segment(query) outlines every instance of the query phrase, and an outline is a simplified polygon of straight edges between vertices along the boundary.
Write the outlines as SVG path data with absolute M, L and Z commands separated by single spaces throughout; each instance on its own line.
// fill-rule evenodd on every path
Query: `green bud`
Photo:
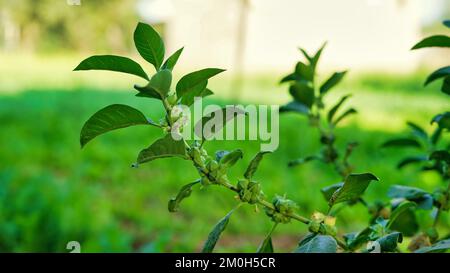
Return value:
M 174 93 L 168 96 L 167 99 L 168 103 L 171 105 L 175 105 L 177 103 L 178 97 L 177 99 L 177 95 L 174 91 Z
M 318 233 L 320 229 L 321 225 L 320 222 L 315 221 L 311 221 L 309 224 L 308 228 L 310 232 L 314 233 Z

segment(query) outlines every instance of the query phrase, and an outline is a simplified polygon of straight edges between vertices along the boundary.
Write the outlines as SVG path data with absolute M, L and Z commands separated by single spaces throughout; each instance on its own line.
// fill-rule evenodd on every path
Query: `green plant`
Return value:
M 351 142 L 346 145 L 344 156 L 341 156 L 341 152 L 336 145 L 336 137 L 335 129 L 338 124 L 348 116 L 358 112 L 353 108 L 350 108 L 338 115 L 338 112 L 341 107 L 351 95 L 345 95 L 332 107 L 327 110 L 324 103 L 324 99 L 331 89 L 341 82 L 348 71 L 342 71 L 333 73 L 328 79 L 319 86 L 317 78 L 317 66 L 321 55 L 326 43 L 311 57 L 304 49 L 299 48 L 306 60 L 297 62 L 294 71 L 282 79 L 279 83 L 289 83 L 289 92 L 294 100 L 280 108 L 280 113 L 292 112 L 307 116 L 310 126 L 319 130 L 320 137 L 319 140 L 322 145 L 322 149 L 316 154 L 297 159 L 289 162 L 289 166 L 293 167 L 314 160 L 318 160 L 332 165 L 339 174 L 344 178 L 353 171 L 353 167 L 349 162 L 349 158 L 357 144 L 356 142 Z
M 80 142 L 82 146 L 101 134 L 117 129 L 137 125 L 146 125 L 162 129 L 164 136 L 139 153 L 135 166 L 160 158 L 175 157 L 191 161 L 198 172 L 199 179 L 182 187 L 176 197 L 169 200 L 168 207 L 169 211 L 174 212 L 178 210 L 182 200 L 190 196 L 194 188 L 199 185 L 203 187 L 216 186 L 224 187 L 236 193 L 240 203 L 215 225 L 203 247 L 203 252 L 211 252 L 235 210 L 244 204 L 263 207 L 267 216 L 274 222 L 273 227 L 258 249 L 258 252 L 273 252 L 271 234 L 279 223 L 288 223 L 293 219 L 308 225 L 309 229 L 312 233 L 300 242 L 297 252 L 337 252 L 337 244 L 344 250 L 348 250 L 348 246 L 337 234 L 334 217 L 317 212 L 313 213 L 311 219 L 297 214 L 298 207 L 293 201 L 281 196 L 276 196 L 271 202 L 267 200 L 262 190 L 261 184 L 252 178 L 263 156 L 270 152 L 259 152 L 251 161 L 243 177 L 233 184 L 228 176 L 228 170 L 243 157 L 243 152 L 239 149 L 232 151 L 217 151 L 213 157 L 204 148 L 205 138 L 200 141 L 175 140 L 170 132 L 173 126 L 182 116 L 179 112 L 174 113 L 175 106 L 180 103 L 187 105 L 192 104 L 194 96 L 205 96 L 213 93 L 207 88 L 208 79 L 225 70 L 213 68 L 204 69 L 184 75 L 176 84 L 176 91 L 171 90 L 172 71 L 183 49 L 179 49 L 164 62 L 164 43 L 156 31 L 148 25 L 139 22 L 134 34 L 135 45 L 141 56 L 155 67 L 156 73 L 150 78 L 139 64 L 132 60 L 124 57 L 108 55 L 90 57 L 80 63 L 74 70 L 108 70 L 136 75 L 148 81 L 146 86 L 135 86 L 138 92 L 137 96 L 160 100 L 165 110 L 164 117 L 157 123 L 147 118 L 138 110 L 126 105 L 110 105 L 97 112 L 86 122 L 81 131 Z M 347 174 L 342 187 L 332 193 L 329 202 L 330 209 L 336 204 L 358 198 L 366 189 L 371 181 L 378 180 L 373 174 Z M 214 118 L 205 116 L 200 122 Z
M 429 135 L 424 128 L 412 122 L 408 122 L 407 124 L 411 130 L 410 136 L 388 140 L 381 147 L 407 147 L 417 149 L 419 153 L 405 158 L 398 163 L 397 168 L 400 169 L 412 164 L 421 164 L 421 171 L 436 172 L 440 175 L 442 182 L 447 185 L 430 193 L 420 188 L 397 185 L 393 185 L 389 190 L 388 194 L 391 199 L 391 206 L 395 208 L 401 206 L 401 204 L 408 204 L 408 208 L 404 210 L 401 216 L 401 224 L 397 228 L 407 235 L 414 237 L 409 246 L 410 251 L 424 252 L 441 251 L 450 248 L 450 234 L 444 236 L 440 236 L 437 228 L 439 223 L 440 215 L 450 209 L 450 184 L 449 180 L 450 176 L 449 168 L 450 160 L 449 145 L 442 142 L 442 135 L 450 129 L 450 113 L 446 112 L 437 115 L 431 119 L 431 124 L 437 125 L 433 132 Z M 450 95 L 450 65 L 439 69 L 430 74 L 426 80 L 425 85 L 440 79 L 443 79 L 441 90 L 445 94 Z M 432 47 L 450 47 L 450 37 L 443 35 L 436 35 L 425 38 L 414 46 L 413 50 Z M 415 213 L 418 210 L 432 210 L 433 224 L 426 227 L 420 233 Z M 450 28 L 450 22 L 445 20 L 444 25 Z
M 248 166 L 241 179 L 229 178 L 229 171 L 243 156 L 243 151 L 239 149 L 231 151 L 216 151 L 215 155 L 210 155 L 205 148 L 206 139 L 190 141 L 180 138 L 181 128 L 175 124 L 186 117 L 176 106 L 180 104 L 190 106 L 196 97 L 211 95 L 212 91 L 207 88 L 209 79 L 225 70 L 214 68 L 204 69 L 187 74 L 178 81 L 174 91 L 172 87 L 172 72 L 183 49 L 177 51 L 165 60 L 165 50 L 163 41 L 155 30 L 148 25 L 139 22 L 134 34 L 134 39 L 137 50 L 144 59 L 154 66 L 156 72 L 150 77 L 137 62 L 124 57 L 107 55 L 89 57 L 80 63 L 74 70 L 108 70 L 132 74 L 147 80 L 146 86 L 135 86 L 138 96 L 160 101 L 164 109 L 163 118 L 157 122 L 149 119 L 140 111 L 130 106 L 118 104 L 108 106 L 95 113 L 83 126 L 80 136 L 80 142 L 82 147 L 94 138 L 109 131 L 136 125 L 144 125 L 159 128 L 164 135 L 138 154 L 135 167 L 160 158 L 175 157 L 191 162 L 198 173 L 198 179 L 181 187 L 177 195 L 168 201 L 169 212 L 179 211 L 182 200 L 189 197 L 197 187 L 222 187 L 236 193 L 237 205 L 214 226 L 203 247 L 202 252 L 212 252 L 222 233 L 236 210 L 245 204 L 264 209 L 265 213 L 273 222 L 273 227 L 258 248 L 256 252 L 273 252 L 272 235 L 277 226 L 295 220 L 306 224 L 310 233 L 301 240 L 295 252 L 337 252 L 339 248 L 343 252 L 369 251 L 364 245 L 374 240 L 382 253 L 398 251 L 397 244 L 402 241 L 403 235 L 396 228 L 400 216 L 414 206 L 413 202 L 407 201 L 397 206 L 388 217 L 376 217 L 367 228 L 359 232 L 341 235 L 335 226 L 336 218 L 330 213 L 336 204 L 345 204 L 359 200 L 372 181 L 379 180 L 371 173 L 351 174 L 351 168 L 337 169 L 343 178 L 343 182 L 321 191 L 327 200 L 329 207 L 328 213 L 313 212 L 310 218 L 299 215 L 297 203 L 282 196 L 276 196 L 269 202 L 262 189 L 262 184 L 253 178 L 263 157 L 271 152 L 263 151 L 256 154 Z M 341 79 L 343 74 L 336 73 L 322 87 L 322 94 L 311 99 L 311 88 L 306 86 L 301 79 L 295 79 L 298 88 L 308 93 L 307 107 L 322 109 L 321 102 L 323 95 Z M 215 119 L 227 109 L 223 108 L 209 116 L 202 117 L 198 123 L 203 124 Z M 349 110 L 336 119 L 331 115 L 330 126 L 334 127 L 341 119 L 355 111 Z M 310 59 L 310 66 L 299 65 L 300 71 L 316 66 L 319 54 Z M 309 115 L 311 120 L 320 123 L 320 116 L 318 112 Z M 326 149 L 335 149 L 333 142 L 324 141 Z M 221 122 L 214 127 L 215 131 L 221 130 L 225 124 Z M 345 160 L 335 164 L 332 158 L 331 163 L 345 167 Z M 300 109 L 302 105 L 296 103 L 289 106 Z M 324 131 L 324 137 L 330 137 L 332 133 Z M 312 83 L 314 73 L 308 74 Z M 233 116 L 245 113 L 236 111 Z M 303 100 L 303 93 L 294 93 L 300 96 Z M 342 103 L 338 103 L 335 112 Z

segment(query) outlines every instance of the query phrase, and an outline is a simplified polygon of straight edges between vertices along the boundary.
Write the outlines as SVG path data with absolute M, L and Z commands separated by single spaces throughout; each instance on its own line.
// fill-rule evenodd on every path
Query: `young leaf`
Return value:
M 164 58 L 165 50 L 164 43 L 160 36 L 150 25 L 140 22 L 137 26 L 134 33 L 134 41 L 136 48 L 141 56 L 147 61 L 153 65 L 158 72 L 163 62 Z
M 282 78 L 279 83 L 281 84 L 286 82 L 295 81 L 300 81 L 301 79 L 296 73 L 292 73 Z
M 73 71 L 90 70 L 106 70 L 110 71 L 121 72 L 130 74 L 135 75 L 144 79 L 149 80 L 149 78 L 140 65 L 134 61 L 128 58 L 119 56 L 109 55 L 99 55 L 95 56 L 92 56 L 82 61 Z
M 230 217 L 235 210 L 234 208 L 232 211 L 231 211 L 215 225 L 213 229 L 208 236 L 208 237 L 203 247 L 202 252 L 203 253 L 211 253 L 213 250 L 221 234 L 225 229 L 229 221 Z
M 414 46 L 412 49 L 413 50 L 422 48 L 433 47 L 450 47 L 450 37 L 443 35 L 434 35 L 436 36 L 431 36 L 424 39 L 415 45 Z
M 405 158 L 397 164 L 397 168 L 400 169 L 408 165 L 415 163 L 424 162 L 428 160 L 428 156 L 412 156 L 414 157 L 409 157 Z
M 306 238 L 301 243 L 300 241 L 299 247 L 293 252 L 298 253 L 336 253 L 337 249 L 337 244 L 336 240 L 332 237 L 328 235 L 314 235 L 316 236 Z
M 274 253 L 274 251 L 271 236 L 273 232 L 277 226 L 277 223 L 275 223 L 268 234 L 267 235 L 264 240 L 258 248 L 257 251 L 257 253 Z
M 321 47 L 316 53 L 310 61 L 310 63 L 313 69 L 314 72 L 316 68 L 321 55 L 327 43 L 325 41 Z
M 204 69 L 190 73 L 182 77 L 177 84 L 176 87 L 177 96 L 180 98 L 186 94 L 194 90 L 198 90 L 198 86 L 204 86 L 206 89 L 205 81 L 214 76 L 226 70 L 214 68 L 208 68 Z M 202 90 L 204 89 L 199 88 Z
M 392 252 L 396 250 L 397 246 L 397 244 L 402 242 L 403 241 L 403 237 L 401 233 L 399 232 L 394 232 L 380 238 L 375 241 L 379 243 L 382 252 Z
M 325 187 L 320 190 L 326 201 L 328 202 L 331 198 L 334 192 L 335 192 L 343 186 L 344 184 L 345 183 L 342 182 L 338 183 Z
M 407 122 L 407 124 L 412 130 L 414 135 L 424 140 L 426 140 L 428 139 L 428 135 L 423 128 L 422 128 L 416 124 L 412 122 Z
M 396 139 L 392 139 L 385 142 L 382 145 L 383 148 L 390 147 L 416 147 L 420 148 L 421 146 L 421 145 L 418 141 L 414 139 L 404 138 L 398 138 Z
M 314 89 L 309 85 L 305 82 L 297 82 L 293 84 L 290 87 L 289 91 L 295 100 L 296 101 L 308 107 L 309 108 L 311 108 L 314 102 L 315 97 L 314 96 Z
M 427 85 L 432 82 L 440 78 L 446 77 L 446 76 L 450 75 L 450 66 L 446 66 L 448 67 L 443 67 L 435 71 L 431 74 L 430 74 L 426 80 L 425 84 L 423 85 Z
M 169 132 L 165 137 L 157 140 L 147 148 L 140 152 L 137 159 L 137 163 L 140 164 L 151 161 L 156 159 L 168 157 L 173 157 L 178 156 L 176 157 L 186 158 L 186 154 L 185 145 L 183 140 L 174 140 L 172 136 Z
M 140 111 L 132 107 L 125 105 L 119 104 L 116 104 L 105 107 L 97 112 L 87 120 L 82 129 L 80 135 L 80 143 L 82 147 L 91 140 L 97 136 L 116 129 L 123 128 L 135 125 L 151 125 L 158 126 L 145 117 Z
M 229 153 L 229 151 L 223 150 L 218 150 L 217 152 L 216 150 L 215 156 L 215 160 L 218 162 L 220 162 L 223 157 Z
M 295 74 L 298 75 L 299 79 L 302 81 L 312 82 L 314 77 L 314 72 L 311 67 L 301 62 L 298 62 L 295 68 Z
M 423 247 L 415 251 L 415 253 L 429 253 L 442 252 L 450 249 L 450 239 L 445 239 L 447 240 L 443 240 L 436 243 L 431 246 L 427 247 Z
M 257 251 L 257 253 L 274 253 L 274 251 L 271 236 L 267 236 L 258 248 Z
M 149 86 L 159 94 L 161 98 L 163 98 L 167 97 L 168 93 L 169 93 L 172 80 L 172 75 L 171 71 L 167 69 L 164 69 L 159 71 L 152 77 L 150 81 Z
M 431 122 L 433 125 L 433 123 L 437 123 L 441 129 L 443 129 L 450 130 L 450 112 L 444 112 L 446 113 L 439 114 L 434 117 Z
M 265 154 L 270 153 L 272 153 L 268 151 L 261 151 L 263 152 L 258 152 L 255 156 L 251 161 L 245 172 L 244 177 L 248 179 L 251 179 L 256 171 L 258 167 L 260 162 Z
M 439 128 L 436 128 L 432 135 L 431 134 L 430 140 L 433 145 L 437 145 L 436 144 L 439 140 L 442 134 L 443 129 L 441 127 L 437 127 Z
M 171 212 L 175 212 L 179 210 L 179 205 L 183 199 L 189 197 L 192 191 L 192 187 L 197 184 L 200 183 L 200 179 L 194 182 L 184 185 L 180 190 L 176 197 L 170 199 L 168 203 L 168 210 Z
M 408 201 L 405 201 L 403 202 L 395 208 L 395 209 L 391 214 L 389 218 L 389 221 L 387 225 L 387 228 L 390 229 L 392 225 L 401 214 L 410 209 L 416 207 L 416 204 L 412 202 Z
M 343 103 L 350 97 L 352 96 L 350 95 L 344 95 L 337 104 L 332 108 L 330 110 L 328 113 L 327 118 L 328 122 L 332 122 L 334 116 Z
M 351 108 L 349 109 L 342 114 L 337 118 L 336 119 L 333 123 L 335 125 L 336 125 L 342 120 L 346 117 L 353 114 L 355 114 L 358 112 L 353 108 Z
M 295 160 L 293 160 L 288 163 L 288 167 L 292 167 L 303 164 L 310 161 L 315 160 L 320 160 L 320 157 L 313 155 L 312 156 L 308 156 L 303 158 L 299 158 Z
M 292 101 L 286 105 L 280 107 L 279 110 L 280 113 L 289 112 L 294 112 L 302 114 L 308 114 L 309 112 L 309 110 L 307 106 L 302 103 L 296 101 Z
M 145 86 L 134 85 L 134 88 L 140 92 L 135 95 L 138 97 L 145 97 L 152 98 L 160 100 L 162 100 L 161 94 L 156 90 L 152 87 L 150 83 L 149 83 Z
M 347 71 L 344 71 L 340 72 L 335 72 L 320 88 L 320 94 L 324 94 L 339 83 L 345 75 Z
M 342 202 L 350 201 L 355 199 L 361 196 L 367 188 L 371 181 L 378 181 L 377 177 L 370 173 L 364 173 L 362 174 L 350 174 L 345 178 L 344 185 L 335 192 L 333 194 L 329 201 L 329 206 L 331 207 L 335 204 Z
M 174 53 L 166 60 L 162 66 L 162 69 L 167 69 L 172 71 L 177 63 L 178 60 L 180 56 L 184 49 L 184 47 L 182 47 Z
M 226 154 L 221 158 L 220 162 L 221 164 L 226 166 L 229 167 L 233 166 L 237 161 L 243 157 L 243 155 L 242 150 L 238 149 L 235 150 L 230 152 Z

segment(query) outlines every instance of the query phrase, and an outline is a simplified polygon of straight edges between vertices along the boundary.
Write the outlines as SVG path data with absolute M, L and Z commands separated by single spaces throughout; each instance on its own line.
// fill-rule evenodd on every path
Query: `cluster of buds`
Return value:
M 223 184 L 228 182 L 227 171 L 227 167 L 219 163 L 208 155 L 206 150 L 202 148 L 198 145 L 194 145 L 189 151 L 189 155 L 192 159 L 197 168 L 198 171 L 201 177 L 201 183 L 203 186 L 207 186 L 211 184 Z
M 335 226 L 336 218 L 331 216 L 327 216 L 319 212 L 314 212 L 311 217 L 311 220 L 309 224 L 309 231 L 313 233 L 319 233 L 319 234 L 335 236 L 337 233 L 336 227 Z
M 280 196 L 276 196 L 272 202 L 274 209 L 270 208 L 266 208 L 265 212 L 272 220 L 273 221 L 277 223 L 287 223 L 291 220 L 290 219 L 289 215 L 293 214 L 296 208 L 297 209 L 298 208 L 297 204 L 293 201 Z
M 263 192 L 262 192 L 260 183 L 259 183 L 255 181 L 250 181 L 247 179 L 241 179 L 240 181 L 239 179 L 237 186 L 238 190 L 239 198 L 242 202 L 246 202 L 250 204 L 254 204 L 258 202 L 263 196 Z

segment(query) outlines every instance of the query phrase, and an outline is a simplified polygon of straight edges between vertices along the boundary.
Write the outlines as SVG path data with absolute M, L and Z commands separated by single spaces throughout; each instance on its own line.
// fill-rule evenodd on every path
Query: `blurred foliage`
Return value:
M 0 0 L 0 17 L 7 17 L 19 31 L 18 47 L 32 51 L 48 52 L 74 50 L 86 50 L 109 49 L 116 52 L 129 49 L 131 45 L 129 39 L 125 39 L 126 35 L 132 32 L 137 18 L 136 14 L 130 11 L 136 10 L 135 0 L 84 0 L 80 6 L 69 5 L 66 0 L 13 0 Z

